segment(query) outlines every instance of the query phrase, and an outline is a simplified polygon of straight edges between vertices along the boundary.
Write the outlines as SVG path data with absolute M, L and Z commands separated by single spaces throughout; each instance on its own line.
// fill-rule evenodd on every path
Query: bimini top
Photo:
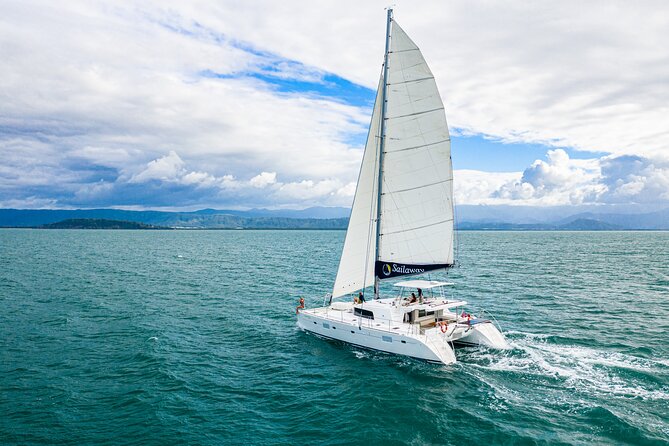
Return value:
M 429 289 L 441 286 L 449 286 L 456 285 L 452 282 L 445 282 L 422 280 L 411 280 L 405 281 L 395 283 L 394 286 L 398 287 L 409 288 L 414 288 Z

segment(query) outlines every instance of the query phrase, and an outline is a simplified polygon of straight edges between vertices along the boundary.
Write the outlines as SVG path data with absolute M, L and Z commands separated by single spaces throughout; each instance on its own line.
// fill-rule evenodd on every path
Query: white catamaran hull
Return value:
M 355 305 L 339 302 L 330 307 L 303 309 L 297 316 L 297 327 L 322 337 L 337 340 L 366 348 L 444 364 L 451 364 L 457 361 L 452 344 L 481 345 L 501 349 L 510 347 L 498 329 L 489 321 L 459 316 L 442 308 L 465 303 L 461 301 L 436 300 L 428 301 L 423 304 L 410 305 L 396 299 L 381 299 L 368 303 Z M 425 310 L 425 316 L 407 323 L 411 313 L 416 315 Z M 364 311 L 368 317 L 360 316 Z M 433 309 L 428 315 L 427 308 Z
M 356 346 L 438 363 L 451 364 L 456 362 L 456 357 L 451 346 L 437 335 L 433 337 L 426 335 L 417 335 L 397 333 L 379 329 L 344 321 L 337 321 L 318 315 L 305 312 L 299 313 L 297 324 L 299 328 L 325 338 L 342 341 Z
M 481 345 L 499 349 L 510 349 L 510 346 L 502 334 L 493 323 L 489 323 L 475 325 L 469 332 L 455 341 L 457 344 L 472 345 Z

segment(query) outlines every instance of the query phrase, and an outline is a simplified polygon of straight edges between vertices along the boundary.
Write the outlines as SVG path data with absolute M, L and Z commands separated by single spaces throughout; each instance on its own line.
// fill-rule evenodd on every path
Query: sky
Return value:
M 4 0 L 0 10 L 0 208 L 57 208 L 194 209 L 303 208 L 313 206 L 351 206 L 383 55 L 386 1 L 174 1 L 110 2 L 88 1 L 49 2 Z M 646 209 L 669 208 L 669 59 L 665 53 L 669 35 L 669 4 L 663 1 L 395 1 L 395 19 L 420 47 L 437 81 L 452 136 L 456 204 L 482 205 L 569 206 L 644 205 Z

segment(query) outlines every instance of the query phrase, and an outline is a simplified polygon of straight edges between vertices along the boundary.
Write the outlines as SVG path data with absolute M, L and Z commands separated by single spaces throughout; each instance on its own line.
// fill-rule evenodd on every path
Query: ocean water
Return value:
M 457 349 L 458 365 L 442 366 L 355 348 L 302 333 L 295 326 L 294 309 L 301 294 L 310 306 L 319 305 L 333 283 L 344 231 L 105 231 L 0 229 L 0 444 L 118 445 L 319 444 L 547 444 L 669 444 L 669 232 L 461 232 L 459 238 L 461 266 L 447 275 L 457 283 L 454 294 L 495 315 L 514 349 L 503 352 L 481 348 Z

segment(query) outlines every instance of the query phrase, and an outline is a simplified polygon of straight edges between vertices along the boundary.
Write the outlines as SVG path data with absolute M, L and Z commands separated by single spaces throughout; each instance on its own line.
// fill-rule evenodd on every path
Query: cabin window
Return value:
M 329 329 L 330 327 L 328 323 L 324 323 L 322 324 L 324 328 Z
M 374 315 L 372 311 L 359 308 L 354 308 L 354 314 L 361 317 L 374 320 Z
M 434 315 L 434 311 L 427 311 L 423 309 L 418 311 L 418 317 L 422 317 Z
M 392 337 L 386 336 L 382 336 L 382 340 L 386 342 L 391 342 L 392 344 Z

